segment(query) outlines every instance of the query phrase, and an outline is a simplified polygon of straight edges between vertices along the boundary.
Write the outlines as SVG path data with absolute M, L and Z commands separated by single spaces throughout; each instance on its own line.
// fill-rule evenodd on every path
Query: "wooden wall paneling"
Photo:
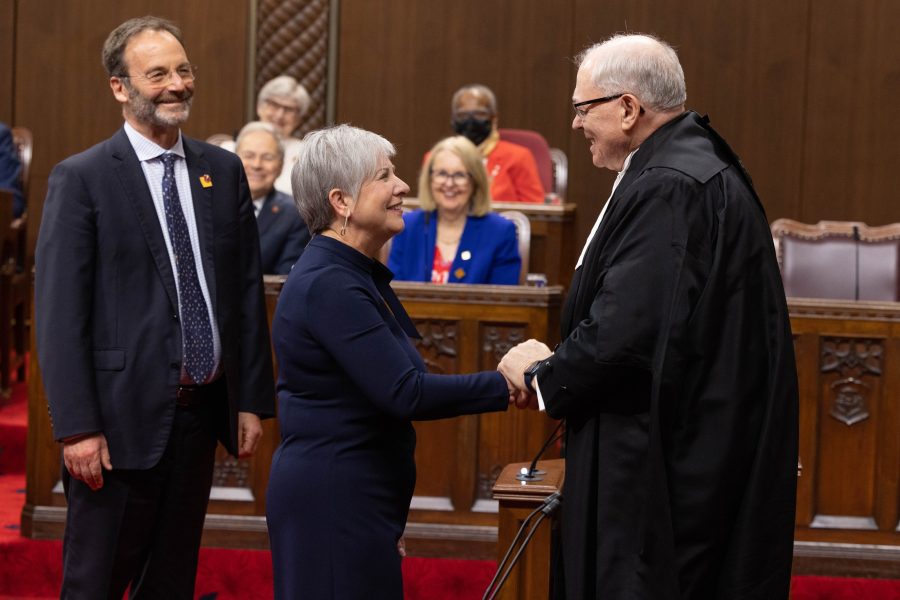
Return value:
M 875 462 L 875 489 L 876 501 L 874 513 L 878 529 L 882 531 L 893 531 L 900 534 L 900 429 L 897 425 L 900 421 L 900 402 L 881 402 L 878 432 L 879 450 Z M 884 374 L 882 385 L 883 399 L 900 398 L 900 340 L 896 339 L 900 334 L 900 325 L 894 323 L 891 328 L 891 336 L 885 341 Z
M 751 174 L 770 221 L 779 217 L 799 214 L 800 180 L 803 140 L 808 1 L 784 3 L 773 0 L 745 3 L 720 2 L 713 0 L 686 3 L 673 0 L 616 0 L 604 3 L 601 9 L 591 0 L 574 0 L 576 15 L 573 53 L 616 32 L 630 31 L 656 34 L 676 47 L 685 73 L 688 95 L 687 108 L 709 115 L 713 125 L 731 145 Z M 605 173 L 601 175 L 590 163 L 585 150 L 576 148 L 570 163 L 570 197 L 593 196 L 592 215 L 596 215 L 609 193 L 613 177 Z M 585 237 L 593 221 L 582 213 L 579 219 L 580 233 Z
M 15 12 L 16 0 L 0 0 L 0 121 L 11 127 L 15 125 L 13 109 L 14 99 L 15 35 Z
M 887 0 L 858 3 L 847 0 L 832 0 L 826 3 L 813 3 L 810 18 L 810 72 L 808 102 L 806 107 L 808 126 L 806 156 L 803 172 L 803 203 L 800 221 L 811 222 L 822 220 L 862 220 L 873 226 L 900 221 L 900 204 L 895 200 L 900 181 L 900 171 L 897 167 L 896 145 L 900 132 L 900 122 L 891 109 L 900 93 L 900 50 L 896 38 L 896 25 L 900 20 L 900 4 Z
M 311 102 L 307 113 L 303 116 L 295 135 L 300 138 L 308 131 L 322 127 L 326 122 L 328 38 L 330 5 L 333 0 L 279 0 L 259 3 L 255 80 L 253 90 L 252 112 L 255 119 L 255 99 L 262 86 L 273 78 L 282 75 L 290 75 L 302 84 L 310 95 Z
M 570 53 L 571 5 L 567 3 L 549 3 L 538 0 L 500 0 L 488 3 L 471 0 L 438 3 L 347 0 L 341 1 L 337 103 L 337 122 L 348 122 L 380 133 L 396 144 L 399 152 L 395 160 L 399 174 L 416 193 L 418 172 L 423 155 L 436 141 L 453 133 L 449 125 L 451 94 L 462 85 L 478 81 L 492 88 L 498 97 L 500 125 L 540 130 L 552 145 L 567 149 L 572 74 L 568 59 Z
M 192 115 L 185 128 L 186 134 L 202 139 L 212 133 L 227 130 L 243 120 L 247 71 L 248 0 L 199 0 L 187 3 L 176 0 L 136 1 L 125 3 L 75 3 L 62 0 L 48 0 L 44 2 L 19 2 L 16 25 L 15 113 L 17 124 L 29 127 L 35 136 L 29 231 L 30 244 L 34 245 L 40 221 L 42 201 L 46 194 L 46 181 L 53 166 L 63 159 L 109 137 L 122 125 L 121 111 L 109 89 L 107 76 L 100 62 L 102 44 L 111 30 L 126 19 L 146 14 L 154 14 L 174 20 L 182 29 L 189 58 L 199 67 Z

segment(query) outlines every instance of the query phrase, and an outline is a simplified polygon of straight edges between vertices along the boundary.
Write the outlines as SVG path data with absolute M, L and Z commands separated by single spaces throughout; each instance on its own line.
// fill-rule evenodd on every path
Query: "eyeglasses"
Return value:
M 284 104 L 271 99 L 265 99 L 264 102 L 269 108 L 276 112 L 280 110 L 281 111 L 287 114 L 297 114 L 301 111 L 298 106 Z
M 245 162 L 251 163 L 258 158 L 263 163 L 270 164 L 278 162 L 281 158 L 280 155 L 267 153 L 258 154 L 250 151 L 246 151 L 242 152 L 238 152 L 238 156 Z
M 575 103 L 572 104 L 576 117 L 583 119 L 585 118 L 590 110 L 593 106 L 586 108 L 579 108 L 588 105 L 594 105 L 606 103 L 624 96 L 625 92 Z
M 172 80 L 174 73 L 185 83 L 190 83 L 195 81 L 197 68 L 195 65 L 182 65 L 174 70 L 154 69 L 143 75 L 120 75 L 119 78 L 138 79 L 143 79 L 153 86 L 159 86 L 168 85 Z
M 449 173 L 440 169 L 439 171 L 433 171 L 430 173 L 432 181 L 438 185 L 442 185 L 448 182 L 448 181 L 457 186 L 461 186 L 469 181 L 470 175 L 464 172 L 459 172 Z

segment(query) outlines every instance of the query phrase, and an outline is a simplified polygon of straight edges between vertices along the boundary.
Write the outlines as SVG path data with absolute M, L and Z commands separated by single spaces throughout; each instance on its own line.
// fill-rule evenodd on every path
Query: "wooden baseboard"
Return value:
M 851 577 L 900 579 L 900 546 L 796 541 L 794 545 L 793 571 L 795 575 L 814 575 L 834 577 Z M 440 524 L 409 522 L 405 534 L 409 556 L 494 560 L 497 555 L 497 528 L 490 526 Z M 203 541 L 203 546 L 242 549 L 268 549 L 268 538 L 265 517 L 259 516 L 209 514 L 206 519 Z M 22 514 L 22 535 L 34 539 L 60 539 L 63 533 L 66 513 L 65 507 L 25 505 Z
M 796 541 L 794 545 L 793 574 L 798 575 L 816 575 L 834 577 L 853 577 L 895 579 L 900 578 L 900 546 L 835 543 L 804 541 Z

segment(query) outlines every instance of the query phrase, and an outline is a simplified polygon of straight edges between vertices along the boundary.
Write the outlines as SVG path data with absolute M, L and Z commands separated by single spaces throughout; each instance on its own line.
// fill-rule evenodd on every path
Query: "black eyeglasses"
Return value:
M 193 83 L 196 79 L 197 66 L 186 64 L 176 68 L 173 72 L 172 70 L 167 71 L 161 68 L 154 69 L 147 73 L 142 75 L 130 75 L 126 74 L 117 76 L 121 79 L 143 79 L 153 86 L 159 86 L 168 85 L 176 74 L 185 83 Z
M 579 108 L 583 106 L 590 105 L 602 104 L 622 97 L 625 93 L 620 93 L 598 98 L 575 103 L 572 104 L 576 117 L 584 119 L 592 107 L 586 108 Z

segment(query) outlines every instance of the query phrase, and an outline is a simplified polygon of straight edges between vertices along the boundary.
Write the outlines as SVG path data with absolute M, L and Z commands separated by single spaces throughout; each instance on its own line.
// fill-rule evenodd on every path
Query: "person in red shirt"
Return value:
M 465 136 L 477 146 L 485 160 L 485 165 L 490 181 L 490 194 L 493 200 L 499 202 L 522 202 L 543 203 L 545 194 L 533 156 L 527 148 L 500 139 L 497 127 L 497 106 L 495 94 L 487 87 L 479 84 L 469 84 L 456 91 L 452 98 L 452 125 L 457 134 Z

